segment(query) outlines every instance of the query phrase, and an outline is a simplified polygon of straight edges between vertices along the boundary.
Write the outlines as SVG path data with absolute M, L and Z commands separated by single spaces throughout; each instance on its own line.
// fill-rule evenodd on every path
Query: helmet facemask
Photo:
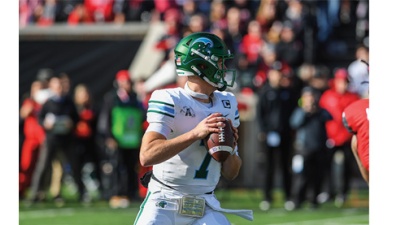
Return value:
M 175 49 L 177 72 L 179 76 L 187 76 L 196 75 L 200 77 L 208 83 L 222 92 L 227 87 L 233 87 L 236 76 L 236 71 L 232 69 L 227 69 L 225 65 L 225 60 L 234 58 L 233 56 L 226 47 L 222 40 L 215 35 L 208 33 L 195 33 L 185 38 L 179 43 Z

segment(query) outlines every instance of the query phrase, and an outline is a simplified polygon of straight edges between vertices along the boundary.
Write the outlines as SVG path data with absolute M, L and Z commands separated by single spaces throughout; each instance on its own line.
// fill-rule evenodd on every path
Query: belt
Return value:
M 176 190 L 176 189 L 164 183 L 154 176 L 154 173 L 153 175 L 152 173 L 151 178 L 156 181 L 162 185 L 174 190 Z M 212 191 L 208 192 L 203 194 L 211 194 L 214 192 Z

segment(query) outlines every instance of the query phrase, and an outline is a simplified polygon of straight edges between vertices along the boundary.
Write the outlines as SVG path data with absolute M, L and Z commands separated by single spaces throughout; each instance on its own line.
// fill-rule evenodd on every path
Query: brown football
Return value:
M 220 162 L 224 162 L 227 158 L 233 151 L 234 145 L 234 139 L 233 130 L 229 121 L 227 119 L 225 122 L 224 120 L 225 126 L 226 127 L 220 127 L 220 130 L 217 134 L 216 132 L 208 134 L 204 140 L 205 146 L 209 153 L 216 161 Z

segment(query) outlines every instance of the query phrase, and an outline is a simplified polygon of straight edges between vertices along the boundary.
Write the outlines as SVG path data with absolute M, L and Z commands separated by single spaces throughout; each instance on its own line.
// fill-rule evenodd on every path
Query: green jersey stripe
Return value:
M 174 105 L 169 103 L 163 102 L 161 101 L 151 100 L 147 103 L 151 104 L 149 103 L 155 103 L 162 104 L 172 107 L 174 107 Z
M 151 112 L 161 114 L 174 118 L 174 115 L 169 114 L 164 112 L 153 110 L 148 110 L 148 112 Z

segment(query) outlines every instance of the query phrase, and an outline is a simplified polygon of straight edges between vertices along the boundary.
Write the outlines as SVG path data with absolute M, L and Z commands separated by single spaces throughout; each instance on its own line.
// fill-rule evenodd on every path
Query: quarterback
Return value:
M 249 220 L 253 220 L 252 210 L 237 210 L 221 208 L 219 201 L 215 197 L 214 192 L 221 175 L 230 181 L 236 178 L 243 162 L 237 152 L 237 141 L 239 137 L 237 128 L 240 124 L 236 98 L 232 93 L 224 91 L 228 87 L 232 87 L 235 79 L 235 71 L 225 68 L 225 60 L 233 57 L 223 41 L 217 36 L 211 33 L 201 32 L 191 34 L 183 38 L 174 49 L 176 70 L 179 76 L 187 76 L 188 80 L 184 88 L 165 89 L 154 91 L 150 99 L 147 114 L 147 118 L 149 125 L 143 137 L 140 152 L 140 161 L 143 166 L 154 166 L 148 186 L 148 192 L 135 219 L 134 225 L 182 225 L 186 224 L 201 225 L 226 225 L 231 224 L 223 213 L 233 213 Z M 215 161 L 204 147 L 203 139 L 211 132 L 218 132 L 220 127 L 224 126 L 225 119 L 229 121 L 233 128 L 235 143 L 235 148 L 223 163 Z

